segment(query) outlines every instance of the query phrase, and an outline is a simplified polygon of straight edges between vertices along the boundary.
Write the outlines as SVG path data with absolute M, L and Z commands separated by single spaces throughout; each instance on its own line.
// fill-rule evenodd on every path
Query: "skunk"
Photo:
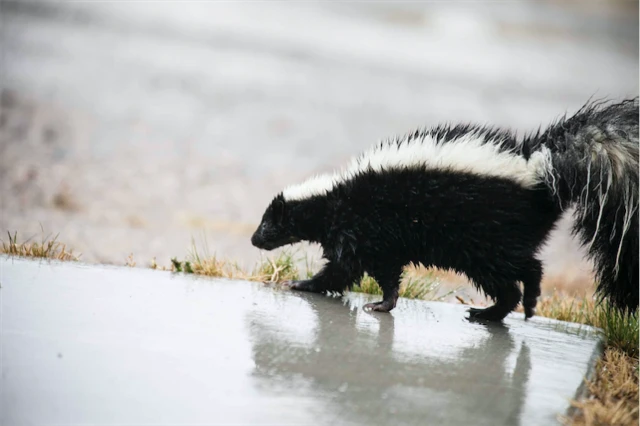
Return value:
M 564 117 L 547 128 L 519 139 L 511 131 L 475 125 L 445 125 L 417 131 L 382 142 L 353 160 L 342 171 L 314 177 L 300 184 L 287 187 L 271 201 L 250 241 L 256 248 L 270 250 L 302 240 L 321 244 L 326 265 L 311 279 L 287 283 L 292 289 L 313 292 L 342 292 L 352 286 L 366 272 L 377 280 L 383 292 L 382 301 L 365 305 L 366 310 L 388 312 L 396 306 L 402 268 L 411 263 L 455 271 L 465 275 L 495 303 L 492 307 L 468 310 L 472 319 L 500 321 L 522 302 L 526 319 L 534 315 L 542 274 L 542 266 L 536 255 L 563 212 L 574 208 L 574 232 L 585 246 L 594 263 L 599 296 L 615 307 L 634 312 L 638 305 L 638 152 L 638 98 L 617 103 L 589 102 L 570 118 Z

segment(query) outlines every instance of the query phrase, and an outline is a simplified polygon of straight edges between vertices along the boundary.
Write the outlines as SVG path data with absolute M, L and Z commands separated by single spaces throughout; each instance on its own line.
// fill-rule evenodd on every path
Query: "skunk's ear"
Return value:
M 285 211 L 285 201 L 283 195 L 278 195 L 273 201 L 272 205 L 273 209 L 273 218 L 276 223 L 280 224 L 284 221 Z
M 285 216 L 285 202 L 282 200 L 277 200 L 274 207 L 275 207 L 275 215 L 277 222 L 277 223 L 282 224 L 284 220 Z

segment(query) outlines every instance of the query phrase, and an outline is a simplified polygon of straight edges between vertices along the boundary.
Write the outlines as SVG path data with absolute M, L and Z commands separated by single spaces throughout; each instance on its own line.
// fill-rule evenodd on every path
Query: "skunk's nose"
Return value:
M 251 241 L 252 245 L 258 248 L 260 248 L 261 242 L 262 244 L 262 239 L 258 233 L 256 233 L 258 232 L 254 233 L 251 239 Z

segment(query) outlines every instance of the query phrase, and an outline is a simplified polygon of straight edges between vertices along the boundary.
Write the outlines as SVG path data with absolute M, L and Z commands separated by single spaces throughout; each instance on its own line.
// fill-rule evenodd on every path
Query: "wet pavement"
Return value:
M 193 237 L 199 245 L 205 232 L 210 252 L 250 267 L 260 254 L 248 242 L 268 200 L 285 186 L 319 172 L 328 171 L 385 137 L 444 122 L 477 122 L 510 127 L 522 134 L 580 107 L 590 96 L 619 98 L 638 94 L 638 37 L 637 2 L 621 1 L 599 2 L 391 2 L 49 2 L 3 1 L 1 7 L 2 99 L 0 123 L 0 232 L 17 231 L 25 238 L 60 233 L 60 239 L 82 253 L 86 262 L 123 264 L 131 252 L 140 266 L 154 258 L 166 266 L 172 256 L 185 256 Z M 563 274 L 582 268 L 580 253 L 564 233 L 543 254 L 548 275 Z M 591 278 L 580 269 L 575 276 Z
M 464 319 L 464 306 L 402 299 L 392 314 L 368 314 L 361 309 L 368 296 L 354 295 L 336 298 L 279 290 L 263 284 L 204 278 L 143 269 L 35 261 L 0 257 L 0 292 L 2 360 L 0 423 L 9 425 L 68 424 L 208 424 L 291 425 L 551 425 L 566 410 L 600 346 L 590 328 L 538 318 L 525 322 L 521 313 L 509 316 L 503 325 L 472 324 Z

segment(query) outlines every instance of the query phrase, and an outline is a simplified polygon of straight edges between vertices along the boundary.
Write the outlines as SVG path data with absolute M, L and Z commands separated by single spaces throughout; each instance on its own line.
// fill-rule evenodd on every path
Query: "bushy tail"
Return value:
M 542 176 L 562 210 L 576 206 L 573 231 L 587 248 L 589 255 L 594 262 L 599 296 L 618 308 L 633 311 L 637 309 L 639 300 L 638 223 L 638 191 L 639 119 L 638 98 L 615 104 L 591 103 L 586 105 L 570 118 L 564 118 L 543 132 L 528 138 L 525 143 L 543 164 Z

